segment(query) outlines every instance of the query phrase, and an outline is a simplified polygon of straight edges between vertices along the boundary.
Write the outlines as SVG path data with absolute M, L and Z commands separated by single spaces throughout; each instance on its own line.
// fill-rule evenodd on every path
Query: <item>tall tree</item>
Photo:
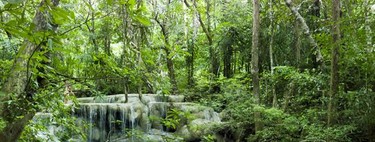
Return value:
M 327 124 L 330 125 L 334 123 L 333 120 L 334 120 L 335 112 L 335 99 L 338 93 L 339 74 L 338 72 L 339 68 L 338 63 L 339 58 L 340 40 L 340 29 L 339 25 L 340 17 L 340 0 L 332 0 L 332 15 L 333 25 L 332 29 L 333 47 L 331 55 L 332 56 L 331 67 L 330 91 L 330 92 L 328 108 L 328 117 Z
M 274 73 L 274 64 L 273 51 L 274 35 L 274 21 L 273 14 L 274 16 L 273 5 L 273 0 L 268 1 L 270 8 L 269 17 L 270 15 L 270 23 L 269 30 L 271 30 L 270 35 L 269 51 L 270 61 L 270 67 L 271 75 L 275 74 Z M 277 99 L 275 87 L 274 85 L 271 86 L 272 92 L 271 90 L 273 98 L 272 102 L 272 106 L 275 107 L 277 106 Z
M 27 87 L 31 74 L 29 70 L 31 66 L 30 61 L 35 52 L 37 52 L 46 41 L 42 41 L 38 40 L 33 41 L 26 39 L 22 47 L 21 47 L 13 64 L 12 70 L 7 80 L 2 89 L 2 92 L 6 94 L 6 95 L 1 96 L 0 100 L 1 100 L 0 108 L 1 112 L 1 117 L 7 121 L 6 127 L 2 129 L 0 135 L 0 140 L 3 142 L 12 142 L 17 141 L 21 134 L 25 126 L 33 117 L 35 113 L 35 109 L 32 109 L 33 104 L 33 100 L 27 97 L 27 93 L 26 91 Z M 51 30 L 48 25 L 55 25 L 49 20 L 53 18 L 48 16 L 53 14 L 49 14 L 50 9 L 53 10 L 59 4 L 59 0 L 55 0 L 49 1 L 45 0 L 41 1 L 41 2 L 33 20 L 35 27 L 33 32 L 46 32 L 47 30 Z M 13 101 L 10 104 L 4 103 L 9 101 Z M 45 40 L 45 37 L 41 38 Z
M 301 34 L 300 23 L 297 21 L 295 21 L 295 28 L 294 26 L 295 34 L 295 60 L 296 58 L 295 63 L 295 67 L 300 68 L 301 60 Z
M 215 48 L 214 49 L 213 40 L 213 35 L 211 29 L 211 17 L 210 13 L 211 9 L 211 5 L 210 1 L 212 0 L 206 0 L 206 17 L 207 23 L 206 27 L 208 27 L 203 31 L 205 32 L 209 42 L 209 53 L 211 61 L 211 71 L 215 76 L 216 78 L 217 76 L 218 78 L 220 65 L 217 52 Z M 200 15 L 199 18 L 202 28 L 204 28 L 204 25 L 201 18 L 200 19 Z M 196 2 L 193 3 L 196 5 Z
M 252 32 L 253 30 L 252 37 L 252 48 L 251 53 L 252 57 L 251 61 L 252 69 L 251 67 L 252 78 L 253 94 L 255 98 L 256 104 L 260 105 L 260 98 L 259 73 L 259 41 L 260 21 L 260 5 L 259 0 L 253 0 L 253 27 Z M 256 132 L 260 130 L 261 130 L 260 117 L 260 112 L 255 112 L 255 130 Z
M 210 13 L 211 9 L 211 5 L 210 0 L 205 0 L 206 4 L 206 17 L 207 23 L 204 23 L 202 18 L 202 14 L 197 9 L 199 9 L 197 3 L 198 2 L 194 0 L 193 2 L 193 6 L 195 10 L 197 10 L 197 17 L 202 29 L 206 36 L 208 41 L 209 51 L 210 60 L 211 64 L 210 72 L 216 77 L 218 77 L 219 73 L 220 64 L 219 61 L 216 49 L 214 47 L 213 35 L 211 29 L 211 17 Z M 189 8 L 191 8 L 190 4 L 186 1 L 188 0 L 184 0 L 185 5 Z
M 195 84 L 194 79 L 194 67 L 195 51 L 195 47 L 196 37 L 197 27 L 200 27 L 195 25 L 197 11 L 195 10 L 193 11 L 193 15 L 191 20 L 193 21 L 191 25 L 193 26 L 191 26 L 193 29 L 193 35 L 190 37 L 189 38 L 190 33 L 189 28 L 190 20 L 188 20 L 188 14 L 187 7 L 184 3 L 183 6 L 184 14 L 183 12 L 184 18 L 184 31 L 186 43 L 185 45 L 189 54 L 186 58 L 187 76 L 187 84 L 189 88 L 192 88 L 194 85 Z
M 91 25 L 87 21 L 86 26 L 90 33 L 90 40 L 91 40 L 94 47 L 94 51 L 97 52 L 99 51 L 98 43 L 96 38 L 95 19 L 95 13 L 94 8 L 90 8 L 91 21 Z M 93 1 L 89 0 L 88 3 L 91 6 L 89 7 L 94 7 L 95 1 Z
M 171 93 L 173 94 L 177 94 L 178 92 L 177 82 L 176 79 L 174 65 L 171 54 L 172 52 L 172 50 L 170 50 L 174 47 L 170 44 L 170 37 L 167 20 L 171 17 L 165 16 L 164 19 L 160 19 L 158 12 L 154 18 L 154 19 L 158 24 L 160 26 L 164 41 L 164 46 L 161 48 L 165 51 L 166 55 L 166 59 L 168 71 L 168 73 L 172 87 Z M 169 8 L 171 4 L 171 2 L 170 0 L 167 4 L 167 8 Z
M 371 52 L 375 49 L 371 48 L 373 46 L 373 42 L 372 37 L 373 39 L 372 31 L 370 26 L 371 20 L 370 22 L 371 12 L 371 8 L 372 9 L 372 13 L 375 13 L 375 4 L 371 6 L 374 7 L 372 8 L 370 7 L 370 5 L 369 0 L 365 0 L 364 5 L 365 8 L 366 6 L 365 12 L 365 16 L 366 20 L 365 21 L 366 37 L 367 46 L 370 48 L 367 51 L 367 52 L 370 56 L 370 52 Z M 369 84 L 368 86 L 369 78 L 368 72 L 367 70 L 365 75 L 366 79 L 366 82 L 365 80 L 366 88 L 367 93 L 369 90 Z M 366 57 L 366 62 L 368 62 L 368 57 Z M 374 87 L 375 89 L 375 85 L 373 85 Z
M 129 66 L 129 62 L 131 62 L 126 58 L 129 58 L 128 48 L 130 42 L 128 34 L 129 17 L 129 13 L 125 4 L 120 5 L 121 11 L 120 13 L 121 15 L 122 24 L 121 22 L 122 34 L 123 52 L 121 55 L 120 62 L 120 66 L 125 67 Z M 129 76 L 125 75 L 123 79 L 124 86 L 123 84 L 125 99 L 126 104 L 128 101 L 129 82 Z

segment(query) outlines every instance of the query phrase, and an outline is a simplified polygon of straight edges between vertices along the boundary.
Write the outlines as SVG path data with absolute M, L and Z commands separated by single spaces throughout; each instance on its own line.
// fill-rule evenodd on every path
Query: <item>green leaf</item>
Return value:
M 129 0 L 128 3 L 130 6 L 134 6 L 136 4 L 136 0 Z
M 144 17 L 140 16 L 137 16 L 135 17 L 137 21 L 146 26 L 150 26 L 151 25 L 151 21 L 148 19 Z
M 0 92 L 0 97 L 2 97 L 6 95 L 6 93 L 1 91 Z
M 107 4 L 109 5 L 113 4 L 113 0 L 106 0 Z
M 66 22 L 68 22 L 75 18 L 74 14 L 75 13 L 70 11 L 57 7 L 52 10 L 50 10 L 50 11 L 53 16 L 54 23 L 61 25 L 62 24 Z
M 19 4 L 23 2 L 25 0 L 9 0 L 8 3 L 13 4 Z
M 84 0 L 85 5 L 91 10 L 89 11 L 94 11 L 94 9 L 91 4 L 85 1 Z

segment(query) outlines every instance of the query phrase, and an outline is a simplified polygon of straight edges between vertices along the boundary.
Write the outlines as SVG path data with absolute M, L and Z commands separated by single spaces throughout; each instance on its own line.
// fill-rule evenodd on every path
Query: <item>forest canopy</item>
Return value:
M 181 95 L 185 96 L 185 100 L 211 107 L 220 114 L 224 123 L 209 132 L 225 136 L 227 140 L 248 141 L 371 141 L 375 139 L 375 22 L 375 2 L 370 0 L 247 0 L 44 0 L 1 0 L 0 8 L 0 141 L 8 142 L 17 141 L 39 141 L 35 134 L 45 129 L 42 125 L 29 123 L 37 112 L 51 112 L 59 124 L 68 130 L 60 137 L 61 141 L 67 141 L 71 135 L 84 135 L 75 123 L 75 117 L 69 117 L 71 109 L 64 104 L 64 90 L 69 86 L 74 96 L 68 96 L 78 106 L 77 97 L 99 97 L 115 94 L 148 94 Z

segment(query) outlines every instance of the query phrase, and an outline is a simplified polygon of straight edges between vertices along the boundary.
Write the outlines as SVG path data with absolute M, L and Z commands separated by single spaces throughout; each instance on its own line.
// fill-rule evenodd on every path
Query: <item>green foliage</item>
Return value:
M 0 118 L 0 129 L 6 125 L 7 117 L 17 120 L 24 117 L 23 112 L 16 108 L 27 105 L 28 111 L 47 112 L 52 114 L 53 120 L 45 119 L 32 123 L 25 128 L 21 141 L 45 141 L 49 139 L 54 141 L 53 136 L 42 140 L 37 136 L 47 131 L 46 123 L 54 123 L 65 130 L 57 135 L 59 140 L 67 141 L 71 135 L 83 135 L 75 124 L 76 119 L 69 116 L 71 108 L 62 104 L 62 94 L 65 80 L 70 82 L 74 91 L 80 96 L 94 96 L 98 99 L 108 94 L 127 93 L 141 93 L 172 94 L 172 90 L 165 59 L 171 59 L 173 63 L 179 90 L 183 90 L 187 100 L 194 101 L 213 108 L 217 111 L 222 112 L 225 123 L 217 131 L 227 134 L 232 139 L 255 141 L 319 141 L 329 139 L 333 141 L 369 141 L 375 138 L 375 108 L 374 104 L 375 76 L 375 59 L 373 45 L 374 14 L 369 11 L 369 7 L 373 2 L 361 0 L 354 4 L 350 1 L 342 2 L 342 15 L 340 23 L 341 33 L 339 94 L 334 99 L 336 106 L 336 125 L 326 126 L 327 105 L 329 96 L 329 81 L 332 43 L 330 11 L 331 1 L 321 3 L 319 14 L 315 13 L 314 1 L 294 1 L 316 40 L 321 48 L 326 67 L 321 70 L 313 68 L 313 50 L 303 34 L 298 38 L 302 44 L 297 46 L 297 31 L 299 27 L 283 1 L 261 1 L 261 25 L 260 42 L 262 46 L 260 53 L 261 106 L 254 105 L 251 93 L 251 68 L 250 64 L 252 8 L 248 1 L 233 0 L 224 2 L 211 3 L 211 9 L 207 9 L 207 1 L 196 1 L 195 5 L 189 0 L 190 8 L 182 1 L 160 1 L 154 2 L 131 0 L 112 0 L 94 1 L 60 0 L 60 6 L 52 8 L 50 0 L 37 9 L 40 1 L 7 0 L 0 3 L 0 87 L 9 77 L 8 73 L 23 70 L 18 68 L 11 69 L 16 57 L 23 57 L 21 50 L 26 48 L 28 43 L 39 45 L 29 60 L 27 71 L 30 75 L 26 96 L 14 98 L 17 94 L 5 94 L 0 91 L 0 98 L 10 97 L 15 99 L 2 101 L 12 107 L 12 114 Z M 178 129 L 180 123 L 190 116 L 179 110 L 171 109 L 165 118 L 158 120 L 169 128 Z M 45 10 L 48 24 L 46 31 L 36 31 L 34 17 L 38 10 Z M 253 128 L 255 111 L 261 112 L 264 129 L 255 134 Z M 216 76 L 210 73 L 212 53 L 217 55 L 220 75 Z M 270 73 L 269 50 L 272 30 L 273 41 L 274 73 Z M 167 29 L 168 42 L 165 37 L 155 19 L 157 16 Z M 208 45 L 207 37 L 205 27 L 213 38 L 212 45 Z M 300 62 L 296 61 L 296 47 L 300 48 Z M 212 134 L 201 138 L 206 141 L 212 141 Z M 196 81 L 191 87 L 187 83 L 189 79 Z M 276 98 L 276 106 L 272 108 L 274 94 Z M 189 69 L 195 75 L 190 79 Z M 40 82 L 41 78 L 47 80 L 46 84 Z M 163 47 L 171 51 L 167 55 Z M 187 57 L 193 57 L 188 62 Z M 138 136 L 143 135 L 135 132 Z
M 184 111 L 173 108 L 174 109 L 170 109 L 167 113 L 166 118 L 162 119 L 161 123 L 168 128 L 171 128 L 175 130 L 179 128 L 182 125 L 180 124 L 186 123 L 186 121 L 193 119 L 193 116 L 188 112 L 184 112 Z
M 194 90 L 193 94 L 188 94 L 187 98 L 202 103 L 203 105 L 212 107 L 215 111 L 219 111 L 219 112 L 226 108 L 226 107 L 230 102 L 237 101 L 238 98 L 244 94 L 248 93 L 248 89 L 247 85 L 250 81 L 247 76 L 246 74 L 242 74 L 236 75 L 232 78 L 226 78 L 222 76 L 221 76 L 215 80 L 207 80 L 210 78 L 208 73 L 202 72 L 201 74 L 197 74 L 197 85 Z M 212 88 L 215 86 L 220 89 L 220 92 L 214 93 L 216 94 L 213 93 L 215 88 Z
M 6 79 L 7 75 L 9 72 L 11 68 L 12 61 L 6 60 L 0 60 L 0 86 L 2 86 Z
M 126 129 L 126 137 L 129 139 L 131 139 L 131 141 L 143 141 L 152 142 L 149 139 L 144 137 L 144 132 L 136 129 Z
M 58 8 L 59 7 L 52 9 L 49 11 L 52 15 L 53 19 L 53 23 L 60 25 L 62 25 L 66 23 L 70 22 L 70 21 L 75 19 L 75 15 L 73 14 L 76 14 L 72 11 L 67 11 L 66 9 Z
M 84 123 L 77 126 L 77 118 L 71 116 L 71 111 L 77 107 L 78 103 L 73 96 L 69 99 L 72 100 L 73 104 L 69 106 L 66 106 L 63 101 L 63 96 L 59 91 L 53 88 L 59 88 L 59 86 L 52 86 L 49 88 L 47 88 L 34 96 L 33 95 L 34 99 L 37 103 L 33 107 L 41 112 L 36 115 L 30 125 L 27 126 L 21 136 L 20 141 L 66 141 L 70 140 L 74 136 L 78 136 L 85 140 L 85 135 L 83 129 L 85 125 Z M 51 90 L 55 90 L 57 92 L 51 92 Z M 44 101 L 48 99 L 50 101 Z M 59 85 L 64 85 L 63 83 Z
M 215 137 L 212 135 L 205 135 L 207 136 L 203 136 L 203 138 L 202 142 L 215 142 Z
M 274 74 L 267 72 L 263 73 L 262 84 L 264 89 L 262 89 L 265 95 L 263 95 L 266 104 L 271 104 L 273 95 L 272 94 L 272 87 L 274 87 L 276 94 L 277 98 L 284 98 L 288 96 L 291 98 L 290 102 L 294 102 L 288 108 L 292 109 L 292 111 L 297 113 L 303 110 L 313 107 L 319 107 L 327 101 L 324 92 L 328 87 L 325 82 L 328 82 L 327 76 L 323 74 L 316 72 L 316 70 L 305 70 L 301 72 L 297 69 L 293 67 L 287 66 L 278 66 L 274 68 Z M 278 102 L 279 104 L 285 102 Z
M 230 104 L 224 112 L 225 115 L 223 119 L 229 122 L 230 128 L 226 125 L 219 126 L 217 132 L 221 133 L 226 132 L 228 136 L 232 135 L 233 138 L 238 139 L 246 139 L 249 141 L 325 141 L 326 139 L 330 139 L 336 141 L 349 141 L 352 139 L 348 136 L 357 128 L 352 125 L 340 125 L 332 127 L 326 128 L 324 122 L 314 120 L 309 118 L 317 117 L 315 112 L 314 115 L 294 115 L 286 113 L 279 109 L 273 108 L 266 108 L 268 107 L 254 105 L 251 99 L 243 101 L 238 102 Z M 247 133 L 248 132 L 254 131 L 253 128 L 254 121 L 253 116 L 255 111 L 260 112 L 262 117 L 261 121 L 263 129 L 255 134 Z

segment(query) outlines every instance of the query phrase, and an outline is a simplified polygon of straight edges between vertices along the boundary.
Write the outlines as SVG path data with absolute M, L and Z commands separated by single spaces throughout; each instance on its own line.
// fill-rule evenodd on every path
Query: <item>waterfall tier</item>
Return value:
M 120 94 L 118 95 L 112 95 L 101 98 L 88 97 L 86 98 L 77 98 L 81 105 L 74 112 L 75 116 L 84 120 L 90 125 L 87 130 L 87 141 L 92 142 L 119 141 L 162 141 L 167 137 L 179 141 L 175 136 L 176 134 L 185 141 L 199 139 L 205 132 L 206 127 L 210 124 L 220 122 L 220 119 L 217 113 L 211 108 L 188 102 L 184 102 L 184 96 L 176 95 L 163 96 L 152 94 L 143 94 L 141 97 L 137 94 L 128 94 L 128 102 L 125 103 L 125 94 Z M 173 109 L 179 110 L 183 112 L 187 112 L 191 114 L 193 119 L 180 122 L 179 126 L 174 130 L 168 129 L 160 120 L 166 117 L 167 111 Z M 133 133 L 136 132 L 142 132 L 142 136 L 140 137 Z

